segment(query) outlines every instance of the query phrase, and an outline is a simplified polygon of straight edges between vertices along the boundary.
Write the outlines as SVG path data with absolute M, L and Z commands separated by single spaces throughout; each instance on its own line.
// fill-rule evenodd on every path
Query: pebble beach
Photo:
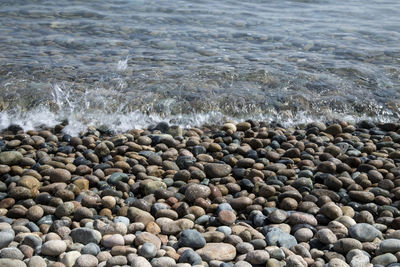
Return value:
M 285 128 L 276 123 L 249 121 L 185 129 L 164 122 L 141 130 L 132 130 L 123 134 L 115 134 L 108 130 L 90 127 L 75 138 L 63 132 L 64 124 L 40 130 L 24 131 L 14 124 L 0 133 L 0 266 L 17 267 L 110 267 L 114 266 L 151 267 L 185 266 L 236 267 L 258 266 L 273 267 L 362 267 L 400 266 L 400 126 L 396 123 L 378 123 L 362 121 L 354 125 L 340 121 L 325 123 L 318 122 Z

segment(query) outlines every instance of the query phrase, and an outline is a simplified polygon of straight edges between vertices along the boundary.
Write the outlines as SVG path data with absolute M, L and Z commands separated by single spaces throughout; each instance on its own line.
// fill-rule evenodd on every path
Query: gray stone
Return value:
M 202 259 L 198 253 L 190 249 L 186 249 L 181 255 L 178 260 L 178 263 L 188 263 L 192 265 L 200 264 L 202 263 Z
M 265 228 L 264 226 L 264 232 L 266 232 L 265 239 L 268 245 L 272 246 L 276 246 L 289 248 L 295 245 L 297 245 L 297 241 L 295 237 L 282 231 L 280 228 L 275 227 Z
M 146 242 L 139 248 L 138 253 L 141 256 L 147 259 L 149 259 L 154 258 L 157 252 L 157 248 L 156 247 L 153 243 L 147 242 Z
M 400 239 L 386 239 L 381 242 L 379 246 L 379 249 L 381 253 L 396 253 L 400 251 Z
M 77 266 L 82 267 L 96 267 L 98 264 L 98 260 L 95 256 L 87 254 L 84 254 L 77 258 L 76 263 Z
M 100 251 L 100 247 L 96 244 L 94 243 L 90 243 L 86 245 L 81 249 L 81 253 L 84 254 L 88 254 L 96 256 Z
M 0 258 L 9 258 L 14 259 L 23 260 L 24 256 L 24 255 L 18 248 L 14 247 L 9 247 L 1 249 L 0 254 Z
M 151 263 L 152 267 L 171 267 L 175 266 L 176 263 L 174 259 L 169 257 L 158 257 L 160 258 L 156 258 L 152 259 Z
M 385 254 L 377 256 L 372 259 L 371 263 L 375 265 L 381 265 L 386 266 L 392 263 L 396 263 L 397 261 L 397 260 L 396 256 L 390 253 L 385 253 Z
M 351 237 L 356 239 L 362 242 L 370 242 L 374 240 L 374 239 L 378 237 L 378 238 L 382 239 L 382 233 L 372 225 L 365 223 L 359 223 L 349 228 L 349 233 Z
M 14 231 L 11 229 L 7 229 L 0 232 L 0 249 L 1 249 L 8 246 L 14 239 L 15 235 Z
M 202 234 L 196 230 L 189 229 L 185 229 L 181 234 L 178 242 L 178 246 L 181 247 L 190 247 L 196 249 L 204 247 L 206 243 L 206 241 Z
M 9 267 L 26 267 L 26 265 L 23 261 L 15 259 L 0 258 L 0 266 Z
M 250 263 L 256 265 L 265 264 L 270 257 L 268 252 L 264 250 L 253 250 L 255 251 L 250 251 L 247 255 L 245 260 Z
M 84 227 L 81 228 L 76 228 L 71 231 L 70 235 L 75 243 L 80 243 L 86 245 L 90 243 L 100 244 L 99 243 L 102 237 L 100 232 L 99 231 Z
M 35 249 L 36 248 L 42 245 L 42 240 L 39 236 L 35 235 L 31 234 L 33 235 L 28 235 L 23 239 L 22 244 L 27 245 Z
M 239 261 L 234 264 L 234 267 L 252 267 L 252 264 L 249 263 L 243 260 Z
M 127 263 L 127 258 L 124 256 L 120 255 L 118 256 L 113 256 L 112 258 L 108 259 L 106 263 L 106 267 L 110 267 L 118 265 L 120 266 L 128 264 Z

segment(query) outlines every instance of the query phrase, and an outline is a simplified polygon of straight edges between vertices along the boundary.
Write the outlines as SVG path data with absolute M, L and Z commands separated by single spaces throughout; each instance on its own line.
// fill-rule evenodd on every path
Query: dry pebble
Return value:
M 400 258 L 400 137 L 400 127 L 396 124 L 362 123 L 354 125 L 338 121 L 334 123 L 314 123 L 284 128 L 278 125 L 250 120 L 236 124 L 230 122 L 217 126 L 187 129 L 161 124 L 149 129 L 133 130 L 121 134 L 112 135 L 92 127 L 74 138 L 62 132 L 63 124 L 51 129 L 23 132 L 3 130 L 0 135 L 0 266 L 58 267 L 161 266 L 266 266 L 270 267 L 377 266 L 397 266 Z M 169 134 L 161 131 L 166 125 Z

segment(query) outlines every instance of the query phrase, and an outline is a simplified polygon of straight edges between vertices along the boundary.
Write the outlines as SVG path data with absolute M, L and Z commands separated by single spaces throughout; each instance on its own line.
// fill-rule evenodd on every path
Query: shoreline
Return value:
M 44 130 L 22 132 L 16 125 L 0 133 L 0 266 L 45 266 L 62 267 L 83 266 L 221 266 L 313 266 L 397 266 L 400 261 L 400 130 L 399 123 L 378 123 L 362 121 L 355 125 L 338 121 L 329 124 L 318 122 L 285 128 L 272 124 L 248 121 L 184 129 L 160 123 L 150 129 L 132 130 L 126 133 L 114 135 L 104 129 L 90 128 L 80 136 L 74 137 L 62 133 L 63 124 Z

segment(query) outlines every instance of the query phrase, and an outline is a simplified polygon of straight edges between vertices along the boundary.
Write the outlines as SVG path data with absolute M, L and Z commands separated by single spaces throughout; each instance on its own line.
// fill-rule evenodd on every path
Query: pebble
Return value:
M 1 249 L 0 254 L 0 258 L 9 258 L 13 259 L 22 260 L 24 259 L 24 255 L 23 254 L 18 248 L 12 247 L 8 247 Z
M 52 256 L 58 256 L 62 253 L 66 251 L 67 247 L 66 243 L 62 240 L 51 240 L 44 243 L 41 248 L 41 253 L 45 255 Z
M 245 260 L 246 261 L 252 264 L 256 265 L 265 264 L 270 257 L 268 252 L 264 250 L 256 250 L 248 252 L 246 257 Z
M 157 253 L 157 249 L 154 244 L 147 242 L 146 242 L 139 248 L 138 253 L 139 255 L 146 258 L 146 259 L 150 259 L 154 257 L 155 257 L 156 253 Z
M 183 252 L 180 256 L 178 262 L 179 263 L 187 263 L 191 265 L 195 265 L 203 263 L 202 262 L 202 257 L 196 252 L 190 249 L 187 249 L 183 251 Z
M 266 230 L 266 232 L 265 239 L 268 245 L 272 246 L 276 246 L 289 248 L 297 244 L 297 241 L 294 236 L 290 235 L 291 234 L 286 233 L 279 228 L 275 227 L 272 227 Z
M 189 247 L 195 249 L 201 248 L 205 246 L 206 245 L 206 241 L 202 234 L 196 230 L 192 229 L 187 229 L 183 231 L 182 230 L 180 237 L 179 236 L 178 246 L 183 247 Z
M 80 243 L 84 245 L 91 243 L 99 244 L 102 236 L 100 232 L 99 231 L 84 227 L 85 228 L 76 228 L 71 231 L 70 235 L 72 238 L 74 242 Z
M 0 266 L 15 267 L 26 267 L 26 265 L 23 261 L 16 259 L 0 258 Z
M 76 265 L 82 267 L 95 267 L 97 266 L 99 262 L 98 260 L 95 256 L 88 254 L 84 254 L 80 256 L 79 256 L 76 261 Z
M 390 253 L 386 253 L 381 255 L 380 255 L 373 258 L 371 261 L 372 264 L 377 265 L 387 266 L 392 263 L 396 263 L 397 261 L 397 260 L 396 256 Z
M 176 261 L 172 258 L 168 257 L 158 257 L 160 258 L 155 258 L 151 260 L 151 266 L 154 267 L 174 267 L 176 265 Z
M 77 260 L 81 255 L 81 253 L 77 251 L 69 251 L 71 252 L 67 252 L 63 257 L 61 261 L 66 267 L 73 267 L 75 264 Z
M 356 239 L 362 242 L 370 242 L 374 240 L 375 238 L 379 238 L 382 239 L 382 233 L 372 225 L 365 223 L 358 223 L 360 224 L 356 224 L 349 228 L 349 233 L 351 237 Z
M 28 263 L 27 266 L 30 267 L 46 267 L 47 265 L 45 261 L 42 257 L 38 256 L 34 256 L 30 258 Z
M 235 247 L 229 244 L 223 243 L 207 243 L 203 248 L 196 250 L 196 251 L 204 261 L 218 260 L 223 261 L 229 261 L 233 260 L 236 256 L 236 251 Z
M 400 251 L 400 239 L 396 239 L 390 238 L 389 239 L 383 240 L 379 245 L 379 251 L 382 253 L 395 253 Z
M 331 124 L 313 123 L 295 128 L 284 128 L 269 124 L 250 120 L 242 123 L 227 123 L 220 127 L 183 129 L 162 123 L 153 128 L 136 130 L 117 135 L 93 128 L 75 137 L 62 134 L 63 124 L 53 129 L 15 133 L 6 129 L 0 133 L 0 266 L 63 267 L 84 266 L 219 266 L 317 267 L 336 266 L 395 266 L 399 258 L 400 245 L 399 179 L 400 173 L 396 167 L 400 155 L 397 135 L 392 134 L 400 128 L 396 125 L 363 122 L 356 125 L 340 122 Z
M 141 256 L 136 256 L 138 257 L 134 257 L 131 262 L 131 267 L 152 267 L 151 263 L 145 258 Z
M 103 239 L 102 244 L 103 246 L 107 248 L 111 248 L 115 246 L 121 246 L 125 245 L 124 237 L 120 234 L 115 234 Z

